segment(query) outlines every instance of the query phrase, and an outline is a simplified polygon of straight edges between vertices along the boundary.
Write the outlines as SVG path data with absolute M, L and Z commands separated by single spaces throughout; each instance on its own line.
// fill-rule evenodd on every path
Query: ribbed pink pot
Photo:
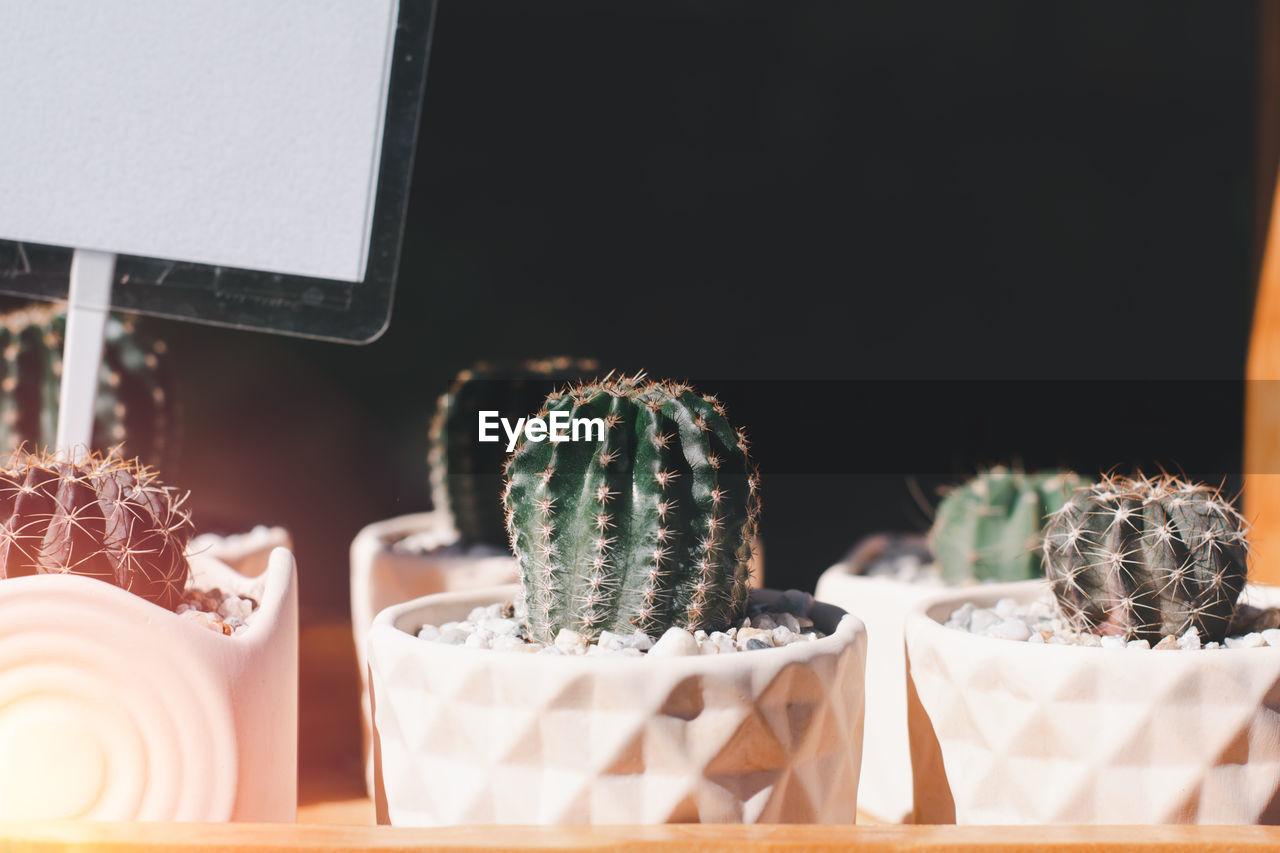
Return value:
M 0 581 L 0 819 L 65 819 L 189 821 L 293 821 L 296 814 L 298 646 L 296 570 L 291 552 L 281 548 L 272 552 L 265 572 L 249 579 L 206 554 L 191 557 L 193 583 L 200 588 L 215 587 L 254 597 L 261 603 L 244 632 L 228 637 L 107 583 L 78 575 L 37 575 Z

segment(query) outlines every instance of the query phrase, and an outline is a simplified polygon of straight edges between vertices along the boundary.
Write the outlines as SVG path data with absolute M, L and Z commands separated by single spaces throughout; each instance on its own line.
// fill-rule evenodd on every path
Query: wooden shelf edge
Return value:
M 428 829 L 290 824 L 62 823 L 17 822 L 0 825 L 1 846 L 6 852 L 62 850 L 309 851 L 478 850 L 697 850 L 842 850 L 854 846 L 866 851 L 913 850 L 972 851 L 1006 850 L 1191 851 L 1209 847 L 1258 852 L 1280 850 L 1280 827 L 1006 827 L 884 826 L 854 827 L 761 825 L 749 826 L 676 825 L 652 827 L 542 827 L 474 826 Z

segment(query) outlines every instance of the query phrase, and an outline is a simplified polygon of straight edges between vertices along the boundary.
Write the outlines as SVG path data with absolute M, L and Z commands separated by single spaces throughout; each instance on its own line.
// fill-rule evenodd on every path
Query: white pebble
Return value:
M 1201 642 L 1198 629 L 1191 627 L 1177 641 L 1180 649 L 1189 650 L 1197 650 L 1201 648 Z
M 642 631 L 638 630 L 633 633 L 629 639 L 629 647 L 637 650 L 643 652 L 649 651 L 654 645 L 654 640 Z
M 799 635 L 799 631 L 791 629 L 785 625 L 780 625 L 771 632 L 772 636 L 773 644 L 777 646 L 784 646 L 796 641 Z
M 1018 610 L 1018 603 L 1012 598 L 1006 597 L 998 600 L 994 607 L 995 613 L 1003 619 L 1008 619 Z
M 527 643 L 522 639 L 509 634 L 494 635 L 490 644 L 490 648 L 501 651 L 509 651 L 532 652 L 537 650 L 538 646 L 534 644 Z
M 694 655 L 699 653 L 699 645 L 694 636 L 681 627 L 676 626 L 668 629 L 647 653 L 651 656 L 677 656 Z
M 1126 642 L 1123 637 L 1111 635 L 1107 635 L 1099 637 L 1100 646 L 1104 648 L 1126 648 Z
M 481 629 L 495 635 L 514 636 L 518 630 L 518 624 L 515 620 L 489 617 L 485 619 L 481 624 Z
M 1280 629 L 1271 628 L 1273 629 L 1267 629 L 1261 632 L 1261 635 L 1265 642 L 1270 646 L 1276 647 L 1280 646 Z
M 464 645 L 469 648 L 490 648 L 489 636 L 482 632 L 477 631 L 469 635 L 466 639 Z
M 1126 644 L 1126 648 L 1131 649 L 1140 649 L 1149 650 L 1151 647 L 1149 641 L 1145 639 L 1137 639 L 1130 641 Z
M 450 645 L 462 645 L 467 641 L 469 634 L 466 632 L 456 627 L 448 628 L 442 626 L 437 641 L 443 644 Z
M 564 628 L 557 635 L 554 642 L 555 646 L 563 652 L 567 654 L 580 654 L 585 653 L 587 646 L 587 641 L 585 637 L 575 630 Z
M 968 630 L 973 633 L 985 633 L 987 629 L 1000 622 L 1000 618 L 992 611 L 983 609 L 981 610 L 976 610 L 971 614 L 968 625 Z
M 717 631 L 709 635 L 708 642 L 715 647 L 718 652 L 731 652 L 736 650 L 736 645 L 734 639 L 723 632 Z
M 418 633 L 418 638 L 426 640 L 434 640 L 438 638 L 440 634 L 440 629 L 433 625 L 424 625 Z
M 1017 619 L 1005 619 L 989 627 L 984 633 L 986 636 L 1001 639 L 1020 641 L 1026 641 L 1032 632 L 1025 623 Z
M 1268 645 L 1259 632 L 1253 632 L 1238 638 L 1227 637 L 1225 643 L 1227 648 L 1256 648 Z

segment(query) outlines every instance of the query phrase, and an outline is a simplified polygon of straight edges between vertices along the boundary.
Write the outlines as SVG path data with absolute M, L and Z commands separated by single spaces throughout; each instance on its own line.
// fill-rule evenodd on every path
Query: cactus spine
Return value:
M 116 456 L 93 455 L 75 465 L 55 456 L 15 453 L 0 473 L 0 578 L 59 573 L 83 575 L 114 584 L 171 610 L 180 603 L 190 570 L 184 551 L 193 531 L 189 513 L 183 507 L 187 496 L 163 485 L 151 470 Z
M 137 334 L 133 320 L 113 314 L 108 317 L 91 447 L 104 449 L 125 443 L 128 452 L 160 467 L 167 461 L 176 421 L 170 371 L 163 342 L 144 339 Z M 51 448 L 55 440 L 66 316 L 63 306 L 34 305 L 0 315 L 0 450 L 11 452 L 24 445 L 36 448 Z
M 1076 629 L 1156 642 L 1165 635 L 1179 635 L 1194 627 L 1205 642 L 1224 639 L 1246 580 L 1249 548 L 1243 518 L 1219 490 L 1166 475 L 1154 478 L 1109 476 L 1076 494 L 1054 517 L 1045 535 L 1045 566 L 1061 610 Z
M 940 503 L 929 536 L 930 546 L 942 569 L 943 576 L 949 583 L 960 584 L 984 581 L 1018 581 L 1044 576 L 1040 551 L 1048 517 L 1062 507 L 1072 492 L 1085 483 L 1071 472 L 1050 471 L 1031 474 L 998 466 L 982 473 L 947 494 Z
M 725 629 L 744 612 L 748 591 L 749 560 L 759 512 L 758 478 L 744 434 L 728 424 L 723 404 L 680 383 L 646 381 L 642 375 L 594 381 L 548 397 L 539 418 L 558 412 L 603 422 L 603 441 L 522 442 L 507 462 L 504 498 L 512 547 L 518 559 L 532 637 L 548 643 L 565 627 L 592 638 L 604 630 L 627 632 L 641 630 L 655 637 L 673 625 L 710 631 Z
M 513 420 L 537 409 L 551 391 L 567 383 L 595 377 L 599 365 L 595 361 L 558 357 L 514 363 L 481 362 L 459 373 L 439 400 L 430 424 L 428 465 L 434 508 L 447 512 L 462 542 L 501 545 L 507 538 L 503 509 L 498 497 L 506 451 L 506 436 L 498 443 L 479 442 L 478 415 L 480 411 L 496 411 Z

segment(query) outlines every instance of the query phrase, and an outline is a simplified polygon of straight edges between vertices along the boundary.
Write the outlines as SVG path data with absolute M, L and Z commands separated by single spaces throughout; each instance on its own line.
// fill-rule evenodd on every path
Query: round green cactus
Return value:
M 128 455 L 137 456 L 153 466 L 162 467 L 169 461 L 176 427 L 175 396 L 164 343 L 138 335 L 133 319 L 112 313 L 107 320 L 91 448 L 102 450 L 123 444 Z M 51 448 L 55 442 L 66 318 L 65 306 L 35 304 L 0 316 L 0 451 L 10 452 L 24 445 L 34 449 Z
M 759 511 L 759 483 L 744 434 L 729 424 L 722 403 L 679 383 L 646 381 L 642 375 L 587 383 L 549 397 L 537 417 L 549 420 L 562 413 L 575 419 L 598 419 L 597 440 L 521 441 L 507 463 L 504 499 L 511 544 L 519 562 L 530 631 L 535 640 L 549 642 L 566 627 L 593 638 L 603 631 L 661 633 L 675 625 L 711 631 L 725 629 L 744 613 L 748 592 L 749 564 Z
M 1002 467 L 995 467 L 978 475 L 947 494 L 940 503 L 929 536 L 930 546 L 948 583 L 959 584 L 986 581 L 1015 581 L 1041 577 L 1043 573 L 1040 549 L 1048 517 L 1062 506 L 1074 490 L 1085 483 L 1072 472 L 1049 471 L 1030 474 Z
M 1243 518 L 1219 490 L 1168 476 L 1153 478 L 1108 476 L 1089 488 L 1077 492 L 1052 519 L 1044 538 L 1045 568 L 1062 612 L 1077 630 L 1155 642 L 1167 635 L 1177 636 L 1194 627 L 1204 642 L 1224 639 L 1246 580 L 1249 547 Z
M 479 362 L 455 376 L 446 393 L 440 396 L 430 425 L 428 460 L 433 506 L 449 514 L 461 542 L 500 545 L 506 540 L 505 517 L 498 495 L 506 455 L 506 437 L 495 443 L 479 441 L 478 414 L 483 411 L 495 411 L 515 419 L 539 408 L 549 392 L 568 383 L 596 377 L 600 365 L 595 360 L 558 357 L 507 363 Z

